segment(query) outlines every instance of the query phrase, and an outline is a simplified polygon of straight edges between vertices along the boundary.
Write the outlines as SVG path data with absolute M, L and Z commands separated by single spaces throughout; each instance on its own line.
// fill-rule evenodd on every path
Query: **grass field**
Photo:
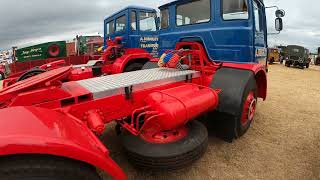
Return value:
M 123 154 L 119 141 L 114 131 L 110 130 L 102 137 L 103 141 L 110 150 L 112 158 L 120 165 L 129 177 L 129 179 L 135 179 L 139 180 L 148 179 L 160 179 L 167 180 L 175 179 L 179 180 L 222 179 L 320 179 L 320 71 L 320 67 L 313 66 L 309 69 L 288 68 L 278 64 L 271 66 L 268 75 L 268 97 L 265 102 L 259 101 L 254 124 L 245 136 L 231 143 L 227 143 L 215 137 L 210 137 L 208 150 L 202 158 L 191 166 L 181 170 L 172 172 L 155 174 L 135 170 L 128 162 Z

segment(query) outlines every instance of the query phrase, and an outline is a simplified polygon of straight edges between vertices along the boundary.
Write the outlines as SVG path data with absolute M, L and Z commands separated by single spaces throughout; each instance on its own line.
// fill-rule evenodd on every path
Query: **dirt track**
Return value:
M 204 157 L 190 167 L 183 170 L 169 173 L 153 174 L 139 172 L 129 165 L 121 150 L 118 140 L 113 131 L 106 133 L 103 138 L 111 152 L 111 156 L 117 161 L 124 170 L 130 179 L 162 179 L 166 180 L 173 179 L 241 179 L 320 179 L 320 73 L 320 67 L 313 67 L 304 70 L 293 68 L 287 68 L 278 64 L 270 66 L 269 78 L 268 99 L 264 102 L 260 101 L 258 107 L 254 124 L 248 132 L 243 138 L 237 140 L 230 144 L 214 137 L 209 137 L 209 147 Z

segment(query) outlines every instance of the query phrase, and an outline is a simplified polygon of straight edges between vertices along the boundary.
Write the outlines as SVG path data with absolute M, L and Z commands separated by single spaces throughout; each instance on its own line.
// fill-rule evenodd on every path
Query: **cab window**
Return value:
M 155 13 L 145 12 L 141 11 L 143 12 L 140 12 L 139 23 L 140 27 L 140 31 L 155 31 L 157 30 L 156 25 L 156 15 Z
M 222 2 L 223 6 L 222 15 L 224 20 L 238 20 L 247 19 L 249 18 L 248 9 L 248 4 L 247 0 L 223 0 Z
M 109 35 L 114 33 L 114 23 L 112 20 L 111 22 L 107 22 L 106 25 L 105 29 L 106 27 L 106 30 L 107 35 Z
M 126 29 L 126 16 L 124 15 L 116 19 L 116 30 L 114 31 L 118 32 L 121 31 L 125 31 Z
M 254 1 L 253 2 L 254 14 L 255 18 L 254 16 L 255 22 L 255 28 L 257 32 L 261 32 L 262 28 L 261 27 L 261 17 L 260 12 L 261 12 L 260 8 L 261 9 L 258 4 Z
M 161 9 L 160 15 L 161 19 L 160 17 L 161 25 L 161 29 L 165 29 L 169 27 L 169 10 L 167 9 L 163 9 L 162 11 Z
M 176 9 L 176 22 L 177 26 L 180 26 L 194 24 L 209 22 L 211 18 L 211 11 L 210 0 L 196 0 L 186 4 L 178 5 Z
M 131 15 L 130 19 L 131 25 L 131 30 L 133 31 L 137 30 L 136 15 L 136 11 L 131 11 Z

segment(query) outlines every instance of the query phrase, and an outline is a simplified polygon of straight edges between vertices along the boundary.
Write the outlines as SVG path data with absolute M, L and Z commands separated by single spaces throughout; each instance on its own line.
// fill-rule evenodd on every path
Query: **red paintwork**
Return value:
M 126 67 L 131 63 L 143 63 L 143 64 L 152 59 L 152 57 L 147 51 L 143 49 L 136 48 L 122 49 L 122 45 L 118 44 L 118 41 L 121 41 L 121 37 L 117 37 L 114 41 L 109 39 L 107 43 L 109 47 L 106 49 L 101 57 L 102 62 L 101 69 L 102 74 L 116 74 L 124 72 Z M 70 76 L 66 79 L 69 81 L 73 81 L 92 78 L 95 76 L 92 71 L 92 67 L 84 67 L 82 68 L 75 68 L 71 71 Z M 18 73 L 11 75 L 7 80 L 3 82 L 3 87 L 7 87 L 15 83 L 20 76 L 27 71 L 23 71 Z M 57 68 L 61 65 L 61 60 L 57 62 L 51 62 L 40 66 L 41 69 L 50 70 Z M 121 52 L 121 56 L 112 58 L 110 57 L 117 51 Z M 67 62 L 64 64 L 70 65 L 70 60 L 69 63 Z M 50 68 L 47 67 L 50 66 Z M 78 56 L 73 56 L 76 57 Z
M 256 108 L 256 102 L 257 102 L 255 98 L 254 93 L 252 90 L 248 95 L 244 103 L 242 116 L 241 119 L 241 123 L 244 127 L 246 125 L 248 121 L 252 121 L 254 117 L 254 115 Z
M 64 113 L 51 110 L 33 107 L 13 107 L 0 110 L 0 116 L 2 120 L 0 124 L 1 129 L 0 134 L 0 155 L 29 154 L 45 154 L 66 157 L 85 162 L 93 165 L 107 172 L 116 179 L 126 179 L 125 174 L 109 156 L 109 152 L 94 134 L 87 127 L 84 123 Z
M 146 141 L 151 143 L 162 144 L 175 142 L 180 140 L 188 135 L 189 128 L 187 126 L 183 126 L 179 128 L 174 130 L 164 131 L 157 133 L 148 133 L 150 132 L 143 133 L 139 136 L 142 138 Z
M 93 100 L 93 94 L 74 81 L 63 83 L 72 71 L 70 67 L 65 67 L 53 70 L 14 84 L 0 92 L 0 117 L 11 120 L 0 123 L 0 137 L 6 139 L 0 142 L 0 151 L 2 155 L 11 154 L 23 154 L 27 153 L 56 155 L 75 159 L 89 163 L 120 179 L 126 178 L 117 165 L 106 155 L 108 151 L 94 135 L 102 133 L 106 125 L 115 121 L 133 135 L 140 136 L 150 142 L 161 143 L 172 142 L 184 137 L 187 130 L 183 128 L 187 122 L 196 118 L 204 113 L 215 109 L 218 104 L 218 94 L 221 90 L 214 90 L 209 87 L 216 70 L 223 66 L 238 66 L 231 64 L 216 63 L 209 60 L 201 44 L 189 42 L 177 43 L 176 52 L 183 47 L 189 46 L 191 50 L 179 51 L 182 63 L 189 65 L 191 69 L 199 71 L 201 77 L 193 77 L 189 80 L 161 85 L 152 88 L 136 90 L 128 97 L 123 94 L 108 96 Z M 11 129 L 19 137 L 27 139 L 17 140 L 11 135 Z M 252 66 L 250 70 L 257 73 L 261 72 L 256 66 Z M 163 139 L 166 131 L 169 136 L 168 140 Z M 140 123 L 141 118 L 145 118 L 143 124 Z M 74 143 L 78 147 L 73 147 Z
M 148 95 L 144 100 L 149 108 L 145 108 L 150 112 L 155 112 L 151 115 L 159 115 L 156 119 L 157 124 L 150 121 L 151 125 L 145 122 L 145 126 L 147 126 L 151 129 L 159 129 L 158 132 L 162 131 L 176 129 L 182 126 L 187 122 L 194 119 L 205 112 L 213 110 L 217 107 L 218 103 L 218 95 L 216 91 L 210 88 L 196 85 L 192 84 L 184 84 L 186 85 L 179 86 L 172 88 L 160 91 L 155 92 Z M 152 127 L 152 125 L 156 125 L 158 127 Z M 144 129 L 144 132 L 149 130 Z M 148 117 L 144 118 L 147 119 Z M 140 129 L 143 130 L 143 128 Z
M 38 67 L 44 64 L 46 64 L 63 59 L 64 60 L 66 65 L 70 65 L 85 64 L 90 60 L 90 56 L 68 56 L 70 57 L 60 58 L 51 58 L 43 60 L 38 60 L 23 62 L 17 62 L 10 64 L 10 68 L 11 72 L 10 76 L 15 74 L 18 73 L 25 72 L 35 67 Z
M 222 67 L 229 67 L 239 69 L 249 70 L 253 72 L 255 75 L 256 80 L 257 84 L 258 92 L 258 97 L 262 98 L 265 100 L 267 96 L 267 77 L 265 67 L 265 65 L 259 63 L 257 64 L 246 64 L 228 63 L 223 63 Z
M 39 66 L 39 69 L 46 70 L 50 70 L 57 69 L 57 68 L 65 66 L 65 61 L 63 60 L 58 60 L 53 62 L 52 62 Z M 18 78 L 23 74 L 26 72 L 24 71 L 22 72 L 21 72 L 14 74 L 10 75 L 9 78 L 5 79 L 3 82 L 3 83 L 2 87 L 5 88 L 17 82 Z
M 74 70 L 73 68 L 68 78 L 68 81 L 73 81 L 85 79 L 93 78 L 92 68 L 75 68 Z
M 129 48 L 131 49 L 126 49 L 124 50 L 125 54 L 121 57 L 114 61 L 113 65 L 112 66 L 108 71 L 109 73 L 107 74 L 116 74 L 124 72 L 125 67 L 132 61 L 139 63 L 139 62 L 144 63 L 152 59 L 152 57 L 148 52 L 143 49 L 135 48 Z

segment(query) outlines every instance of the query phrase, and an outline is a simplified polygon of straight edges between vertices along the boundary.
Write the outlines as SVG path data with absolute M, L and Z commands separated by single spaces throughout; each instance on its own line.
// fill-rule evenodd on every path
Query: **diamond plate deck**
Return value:
M 133 92 L 139 90 L 158 86 L 175 82 L 187 80 L 187 76 L 197 77 L 201 76 L 199 72 L 191 70 L 183 70 L 183 71 L 175 69 L 161 68 L 157 68 L 155 69 L 149 69 L 112 75 L 95 78 L 78 81 L 76 82 L 88 90 L 93 93 L 94 99 L 97 99 L 118 94 L 124 94 L 125 87 L 133 87 Z

